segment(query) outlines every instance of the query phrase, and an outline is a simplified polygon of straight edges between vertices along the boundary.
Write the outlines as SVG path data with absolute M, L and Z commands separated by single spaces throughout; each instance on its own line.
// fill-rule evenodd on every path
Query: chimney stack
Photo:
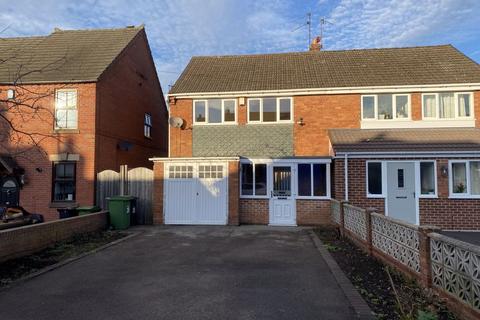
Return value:
M 309 48 L 309 51 L 320 51 L 322 48 L 321 38 L 320 36 L 316 36 L 312 41 Z

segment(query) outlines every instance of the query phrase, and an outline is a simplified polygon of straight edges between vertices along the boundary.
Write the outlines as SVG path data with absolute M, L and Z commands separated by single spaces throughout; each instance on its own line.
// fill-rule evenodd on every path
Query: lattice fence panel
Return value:
M 406 223 L 402 223 L 378 214 L 372 214 L 372 246 L 385 254 L 396 260 L 413 271 L 419 273 L 420 269 L 419 239 L 419 235 L 417 227 Z
M 344 205 L 344 227 L 352 233 L 361 239 L 365 241 L 367 240 L 367 224 L 365 210 L 354 206 L 348 205 Z
M 438 234 L 432 234 L 430 242 L 431 250 L 432 284 L 436 287 L 441 289 L 470 305 L 476 310 L 480 310 L 480 247 L 466 243 Z

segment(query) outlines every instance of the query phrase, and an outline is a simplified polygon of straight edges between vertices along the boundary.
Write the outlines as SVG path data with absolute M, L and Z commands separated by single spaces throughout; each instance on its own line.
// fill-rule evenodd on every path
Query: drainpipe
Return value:
M 349 154 L 345 153 L 344 158 L 344 185 L 345 193 L 344 200 L 347 201 L 348 201 L 348 155 Z

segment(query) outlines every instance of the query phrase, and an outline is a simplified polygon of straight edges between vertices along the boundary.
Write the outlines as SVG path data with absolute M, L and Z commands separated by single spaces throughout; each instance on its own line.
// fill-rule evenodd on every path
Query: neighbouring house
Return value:
M 156 223 L 175 224 L 230 224 L 311 225 L 329 223 L 330 198 L 337 198 L 365 208 L 370 207 L 389 216 L 418 224 L 432 224 L 449 229 L 480 229 L 480 66 L 451 45 L 420 47 L 308 52 L 250 55 L 193 57 L 169 94 L 171 125 L 169 132 L 169 158 L 154 157 L 156 181 L 154 218 Z
M 56 30 L 48 36 L 9 38 L 0 38 L 0 109 L 8 121 L 0 121 L 2 128 L 0 135 L 0 182 L 1 194 L 0 205 L 21 205 L 28 211 L 42 214 L 49 220 L 58 218 L 57 208 L 61 208 L 95 204 L 96 177 L 98 172 L 109 169 L 118 171 L 120 165 L 153 167 L 148 158 L 157 155 L 168 155 L 168 110 L 157 75 L 144 26 L 115 29 L 77 30 Z

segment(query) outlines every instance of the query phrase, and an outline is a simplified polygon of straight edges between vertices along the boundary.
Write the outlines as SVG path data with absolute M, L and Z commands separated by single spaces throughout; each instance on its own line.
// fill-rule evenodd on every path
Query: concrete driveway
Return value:
M 0 319 L 10 320 L 19 319 L 180 319 L 349 319 L 355 318 L 353 310 L 306 231 L 298 228 L 274 228 L 247 226 L 243 227 L 158 227 L 144 228 L 142 234 L 127 241 L 0 292 Z

